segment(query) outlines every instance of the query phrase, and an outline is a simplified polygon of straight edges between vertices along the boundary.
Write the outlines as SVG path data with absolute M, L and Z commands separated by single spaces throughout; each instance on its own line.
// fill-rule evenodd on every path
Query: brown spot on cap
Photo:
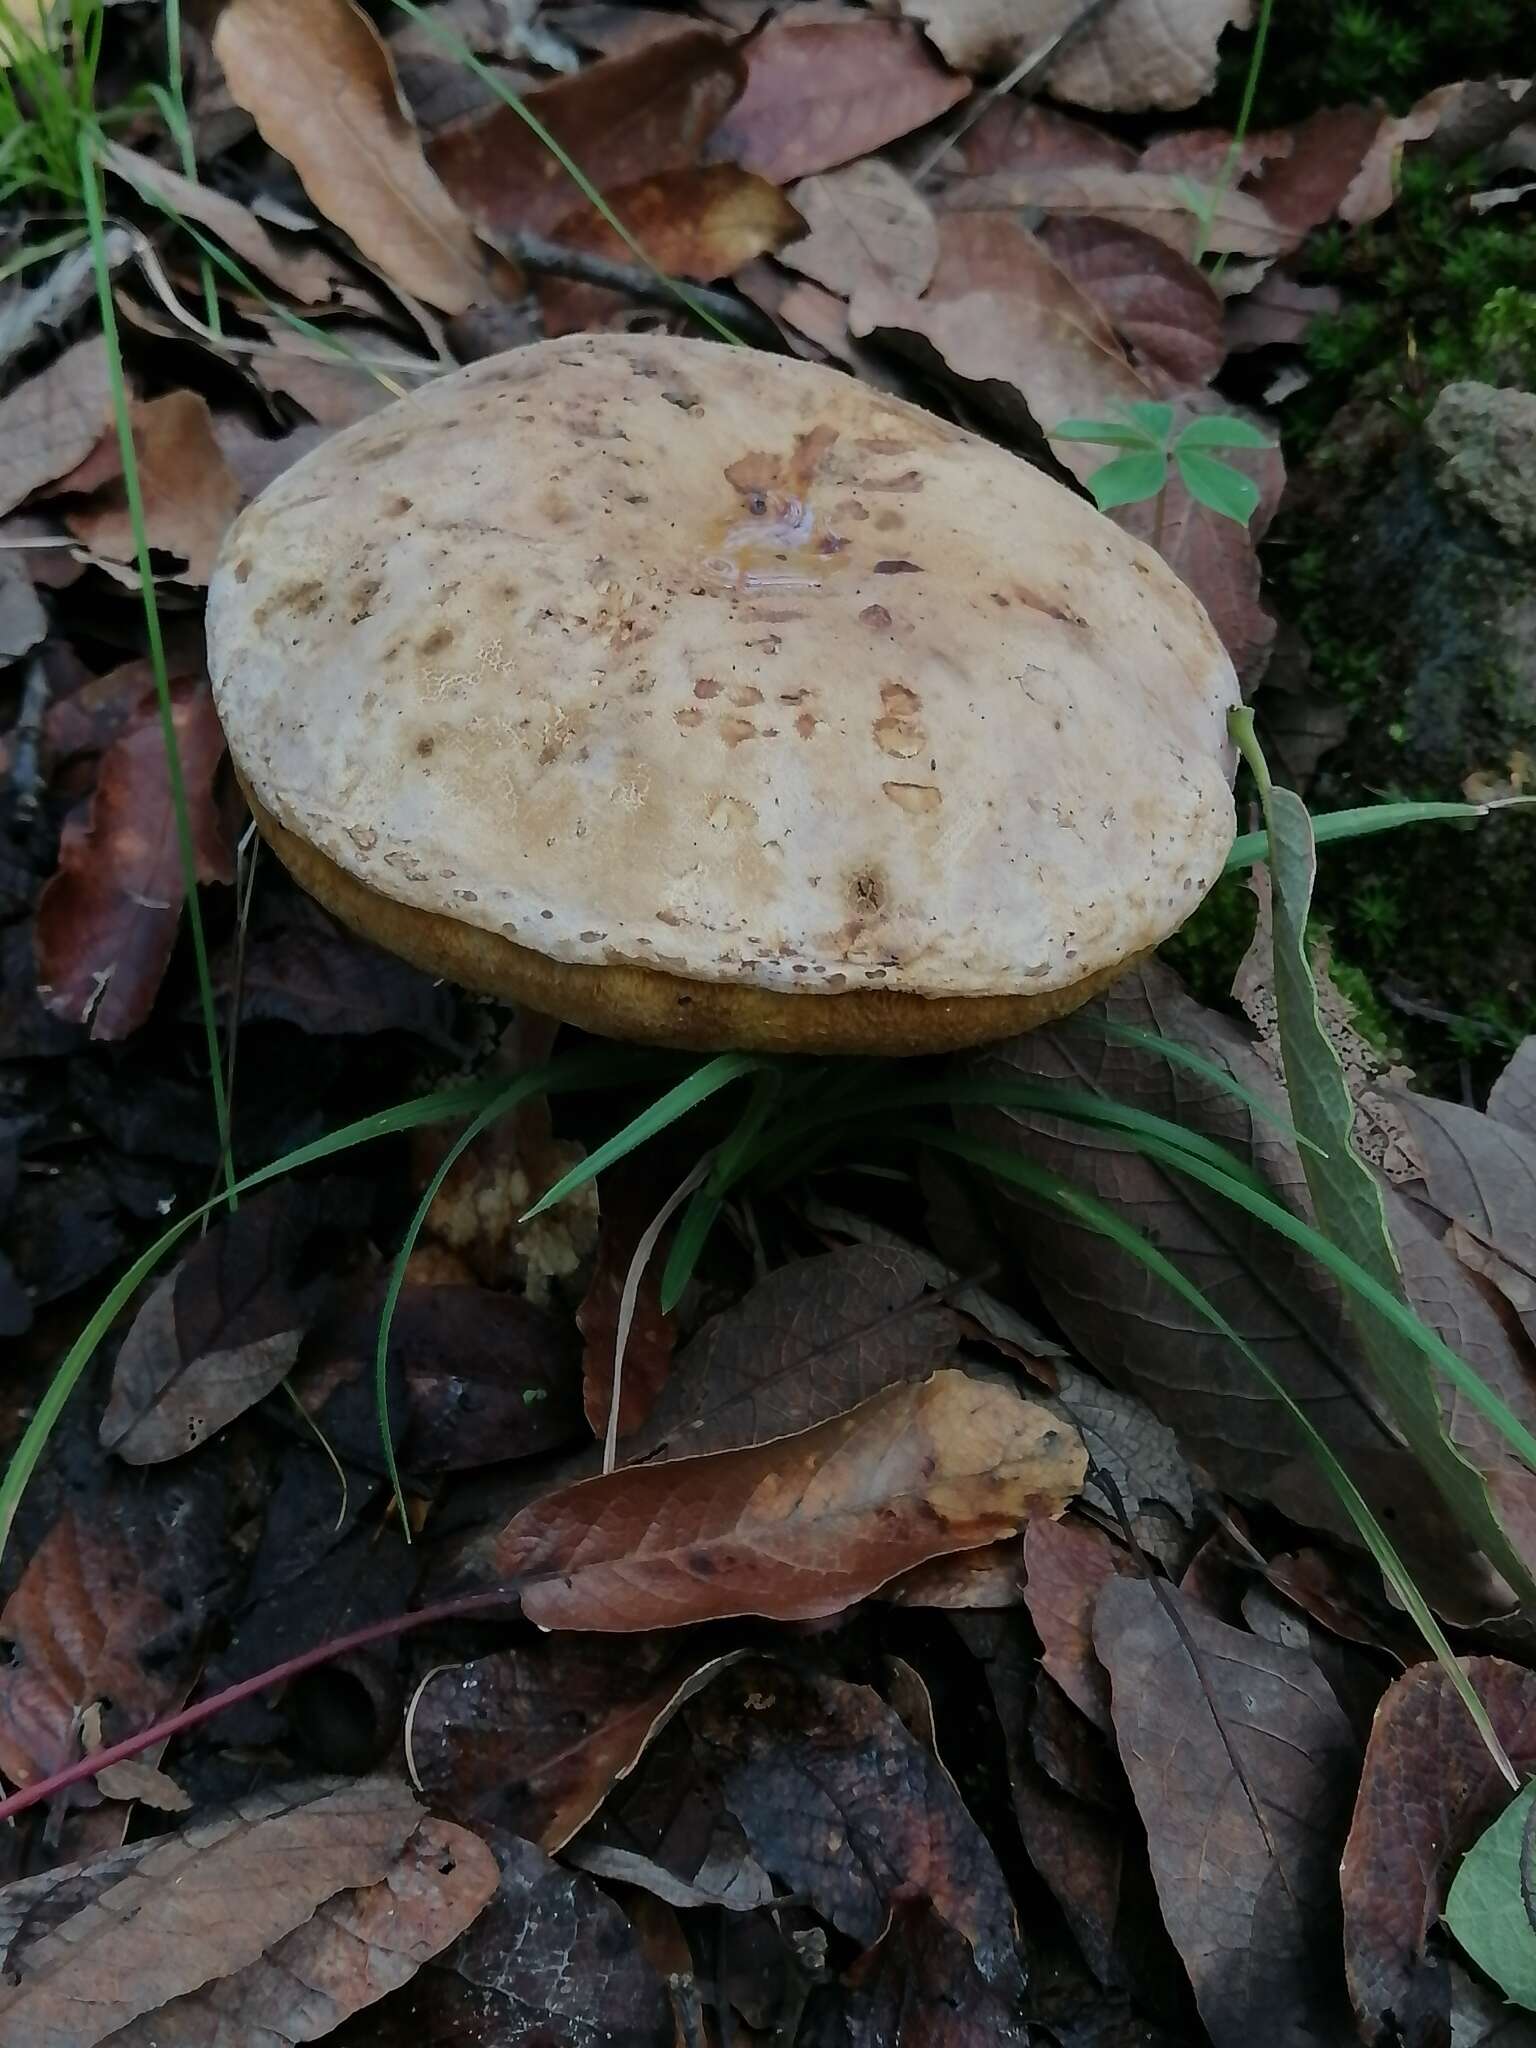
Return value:
M 909 719 L 886 715 L 874 722 L 873 731 L 877 743 L 885 753 L 903 759 L 912 759 L 926 749 L 926 738 L 921 726 Z
M 904 558 L 895 558 L 878 561 L 874 565 L 874 574 L 894 574 L 921 573 L 920 565 Z
M 859 614 L 860 621 L 870 629 L 876 631 L 888 631 L 892 624 L 892 616 L 886 608 L 879 604 L 870 604 L 862 609 Z
M 695 697 L 704 700 L 712 699 L 720 694 L 722 686 L 714 677 L 702 677 L 695 681 L 692 691 Z
M 883 793 L 902 810 L 914 815 L 930 814 L 938 810 L 942 802 L 942 793 L 936 786 L 888 781 L 881 784 Z
M 803 740 L 812 737 L 820 721 L 810 711 L 801 711 L 795 719 L 795 731 Z
M 880 691 L 882 706 L 887 713 L 897 718 L 911 718 L 920 711 L 921 701 L 917 693 L 909 687 L 899 682 L 888 680 L 881 684 Z
M 703 723 L 704 713 L 696 707 L 686 707 L 674 712 L 674 719 L 679 728 L 685 731 L 694 730 Z
M 733 748 L 745 741 L 758 736 L 757 729 L 749 719 L 733 715 L 722 719 L 719 729 L 721 736 L 727 745 Z
M 756 685 L 734 685 L 728 692 L 729 701 L 738 708 L 747 708 L 763 702 L 763 693 Z
M 439 623 L 429 630 L 418 644 L 418 651 L 424 656 L 429 657 L 443 652 L 454 643 L 455 635 L 454 629 L 445 623 Z

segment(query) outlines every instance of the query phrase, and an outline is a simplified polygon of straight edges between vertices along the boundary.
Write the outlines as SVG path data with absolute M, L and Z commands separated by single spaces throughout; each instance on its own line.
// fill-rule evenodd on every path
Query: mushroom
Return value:
M 209 670 L 230 750 L 260 829 L 302 885 L 352 928 L 437 975 L 611 1036 L 692 1047 L 914 1054 L 984 1042 L 1064 1015 L 1175 930 L 1218 876 L 1235 830 L 1226 713 L 1239 699 L 1232 667 L 1200 603 L 1159 558 L 1062 485 L 993 444 L 838 372 L 762 353 L 663 335 L 595 335 L 530 345 L 461 370 L 338 434 L 280 476 L 233 524 L 209 593 Z

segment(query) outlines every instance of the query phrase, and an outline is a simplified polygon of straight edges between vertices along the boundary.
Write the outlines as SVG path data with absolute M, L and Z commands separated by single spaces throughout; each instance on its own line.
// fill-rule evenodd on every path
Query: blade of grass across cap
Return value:
M 1484 818 L 1505 809 L 1532 807 L 1536 797 L 1519 797 L 1488 803 L 1438 802 L 1385 803 L 1323 814 L 1311 819 L 1313 843 L 1317 845 L 1372 835 L 1419 823 L 1462 821 Z M 1236 872 L 1271 857 L 1269 832 L 1262 830 L 1238 836 L 1226 858 L 1223 873 Z
M 1074 1029 L 1084 1029 L 1106 1039 L 1156 1052 L 1172 1065 L 1182 1066 L 1217 1086 L 1243 1104 L 1259 1119 L 1297 1146 L 1318 1150 L 1313 1140 L 1298 1132 L 1292 1123 L 1222 1066 L 1191 1048 L 1146 1028 L 1125 1024 L 1086 1010 L 1076 1013 L 1071 1020 Z
M 714 1057 L 666 1093 L 561 1178 L 519 1220 L 530 1221 L 670 1125 L 724 1087 L 745 1075 L 763 1070 L 769 1063 L 761 1058 L 733 1052 Z
M 4 1550 L 18 1505 L 60 1414 L 110 1328 L 146 1279 L 184 1236 L 226 1200 L 223 1193 L 197 1205 L 162 1233 L 125 1271 L 101 1302 L 55 1372 L 0 1480 L 0 1557 Z M 236 1181 L 234 1193 L 241 1196 L 283 1175 L 376 1139 L 475 1112 L 496 1090 L 496 1084 L 479 1083 L 425 1095 L 365 1117 L 279 1157 Z
M 1258 786 L 1269 837 L 1273 903 L 1273 984 L 1282 1061 L 1294 1120 L 1325 1152 L 1300 1154 L 1320 1236 L 1371 1280 L 1368 1296 L 1356 1281 L 1351 1292 L 1377 1306 L 1390 1301 L 1392 1313 L 1353 1317 L 1364 1355 L 1390 1411 L 1426 1473 L 1456 1516 L 1523 1599 L 1536 1599 L 1536 1580 L 1499 1521 L 1484 1477 L 1460 1452 L 1445 1432 L 1438 1385 L 1426 1364 L 1426 1345 L 1413 1334 L 1419 1323 L 1407 1303 L 1380 1182 L 1353 1146 L 1354 1105 L 1336 1047 L 1323 1025 L 1305 936 L 1317 866 L 1310 815 L 1298 795 L 1273 783 L 1255 736 L 1252 715 L 1244 708 L 1230 714 L 1229 726 Z M 1460 1359 L 1453 1376 L 1531 1463 L 1536 1442 Z
M 393 4 L 419 25 L 520 118 L 606 224 L 618 235 L 627 248 L 699 322 L 733 345 L 743 346 L 742 337 L 707 307 L 687 286 L 662 270 L 611 207 L 599 189 L 518 94 L 476 56 L 463 39 L 411 0 L 393 0 Z
M 960 1157 L 1062 1209 L 1124 1250 L 1163 1282 L 1239 1352 L 1286 1409 L 1371 1554 L 1463 1702 L 1499 1771 L 1516 1787 L 1519 1781 L 1482 1703 L 1411 1574 L 1331 1447 L 1270 1368 L 1193 1281 L 1146 1237 L 1097 1198 L 1007 1150 L 953 1133 L 922 1128 L 913 1133 L 924 1144 Z
M 167 766 L 188 926 L 194 954 L 199 1000 L 209 1060 L 209 1081 L 225 1184 L 225 1198 L 232 1209 L 237 1202 L 228 1101 L 224 1089 L 216 1010 L 199 898 L 196 858 L 150 555 L 131 416 L 122 361 L 110 267 L 105 250 L 105 225 L 94 136 L 79 136 L 78 158 L 108 363 L 110 385 L 151 666 Z

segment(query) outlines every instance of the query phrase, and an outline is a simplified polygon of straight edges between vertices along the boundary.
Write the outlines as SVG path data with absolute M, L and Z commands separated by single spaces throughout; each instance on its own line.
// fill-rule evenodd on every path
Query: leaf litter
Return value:
M 566 1107 L 521 1112 L 461 1158 L 432 1206 L 394 1315 L 386 1394 L 402 1499 L 386 1483 L 372 1375 L 389 1260 L 448 1138 L 400 1142 L 370 1182 L 295 1181 L 243 1200 L 131 1295 L 18 1520 L 0 1614 L 0 1769 L 12 1786 L 83 1773 L 0 1848 L 0 2043 L 539 2042 L 667 2048 L 770 2038 L 811 2048 L 1146 2040 L 1519 2040 L 1489 1981 L 1523 1999 L 1520 1812 L 1448 1677 L 1406 1625 L 1271 1387 L 1121 1246 L 987 1182 L 797 1181 L 742 1201 L 671 1312 L 649 1265 L 625 1346 L 616 1471 L 599 1471 L 623 1296 L 658 1198 L 647 1154 L 529 1225 L 519 1219 L 606 1127 Z M 539 334 L 683 320 L 497 86 L 567 149 L 655 265 L 714 290 L 749 332 L 923 402 L 1082 483 L 1102 454 L 1053 430 L 1139 402 L 1240 415 L 1275 441 L 1320 329 L 1356 303 L 1348 257 L 1321 276 L 1316 251 L 1392 214 L 1416 157 L 1517 116 L 1518 79 L 1314 107 L 1234 133 L 1230 78 L 1261 10 L 1238 1 L 951 0 L 633 7 L 448 0 L 420 11 L 239 0 L 182 25 L 191 159 L 148 113 L 114 127 L 102 161 L 128 233 L 116 274 L 126 391 L 243 1166 L 446 1079 L 516 1066 L 497 1016 L 343 933 L 267 863 L 236 868 L 243 819 L 201 669 L 200 593 L 239 506 L 328 435 L 447 367 Z M 12 829 L 0 869 L 0 1324 L 16 1352 L 5 1426 L 15 1436 L 107 1269 L 208 1196 L 218 1150 L 195 1102 L 206 1071 L 108 360 L 87 295 L 10 324 L 41 264 L 0 287 L 0 632 Z M 1347 1070 L 1327 1105 L 1372 1161 L 1324 1179 L 1290 1139 L 1270 1046 L 1148 962 L 1083 1017 L 989 1052 L 966 1071 L 1098 1089 L 1216 1140 L 1298 1217 L 1381 1187 L 1381 1271 L 1527 1424 L 1536 1326 L 1536 1038 L 1516 1049 L 1485 1102 L 1434 1100 L 1337 1031 L 1325 975 L 1315 989 Z M 1328 1442 L 1410 1561 L 1516 1771 L 1536 1770 L 1527 1616 L 1514 1596 L 1536 1553 L 1532 1479 L 1460 1390 L 1436 1382 L 1413 1419 L 1452 1483 L 1486 1495 L 1508 1536 L 1493 1565 L 1432 1496 L 1370 1369 L 1374 1345 L 1340 1287 L 1297 1249 L 1113 1131 L 1034 1111 L 964 1111 L 964 1124 L 1095 1194 L 1187 1271 Z M 1274 446 L 1236 458 L 1261 502 L 1249 527 L 1214 517 L 1183 490 L 1115 512 L 1203 597 L 1287 774 L 1312 777 L 1343 727 L 1295 657 L 1258 549 L 1287 484 Z M 163 76 L 164 43 L 127 7 L 107 24 L 115 87 Z M 284 1680 L 289 1659 L 441 1599 L 443 1618 Z M 164 1746 L 156 1724 L 242 1680 L 257 1693 Z M 1500 201 L 1523 207 L 1517 120 Z M 96 1753 L 142 1734 L 145 1754 L 92 1773 Z M 453 1596 L 491 1588 L 500 1605 L 456 1616 Z

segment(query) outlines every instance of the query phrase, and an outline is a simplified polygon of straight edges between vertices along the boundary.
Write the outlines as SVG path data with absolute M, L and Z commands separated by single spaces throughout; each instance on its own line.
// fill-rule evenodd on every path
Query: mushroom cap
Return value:
M 1158 557 L 1056 481 L 992 444 L 838 372 L 753 351 L 666 336 L 600 336 L 544 342 L 474 364 L 339 433 L 279 477 L 234 523 L 209 593 L 209 671 L 232 756 L 264 832 L 304 885 L 359 930 L 437 973 L 615 1035 L 683 1044 L 904 1053 L 979 1042 L 1063 1014 L 1180 926 L 1220 872 L 1235 830 L 1226 713 L 1239 699 L 1232 665 L 1199 602 Z

